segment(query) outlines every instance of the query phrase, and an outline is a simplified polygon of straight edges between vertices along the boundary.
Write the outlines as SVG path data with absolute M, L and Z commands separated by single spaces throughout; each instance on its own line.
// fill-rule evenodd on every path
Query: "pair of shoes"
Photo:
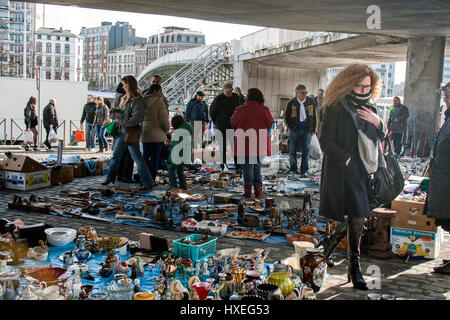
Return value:
M 111 183 L 113 182 L 110 181 L 105 181 L 101 183 L 103 186 L 106 186 L 110 184 Z
M 97 153 L 101 153 L 105 152 L 101 149 L 96 152 Z
M 347 229 L 347 251 L 349 264 L 347 268 L 347 277 L 349 282 L 351 281 L 355 289 L 364 290 L 368 290 L 367 284 L 364 279 L 362 275 L 360 264 L 360 244 L 364 227 L 364 222 L 354 221 L 350 220 Z
M 259 183 L 254 183 L 255 197 L 258 198 L 262 198 L 264 196 L 263 193 L 263 187 L 262 183 L 261 183 L 257 182 Z

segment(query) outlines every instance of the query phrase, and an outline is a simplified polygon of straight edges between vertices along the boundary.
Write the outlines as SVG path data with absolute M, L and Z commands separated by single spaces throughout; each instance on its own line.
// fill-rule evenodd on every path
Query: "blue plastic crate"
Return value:
M 175 240 L 173 241 L 174 249 L 174 253 L 175 255 L 184 259 L 190 259 L 193 261 L 203 259 L 215 254 L 216 248 L 216 243 L 217 237 L 210 237 L 210 240 L 208 242 L 198 245 L 185 244 L 180 242 L 182 239 L 189 238 L 193 241 L 196 241 L 200 239 L 202 235 L 198 234 L 192 234 Z

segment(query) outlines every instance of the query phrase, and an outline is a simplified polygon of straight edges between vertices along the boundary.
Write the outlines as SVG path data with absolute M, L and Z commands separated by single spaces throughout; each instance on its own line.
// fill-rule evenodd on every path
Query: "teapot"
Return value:
M 274 264 L 273 272 L 270 272 L 270 268 L 268 266 L 268 278 L 266 279 L 266 283 L 274 284 L 280 288 L 283 295 L 285 297 L 289 296 L 293 291 L 295 287 L 295 283 L 292 277 L 293 273 L 293 267 L 289 265 L 286 265 L 278 261 L 279 262 Z

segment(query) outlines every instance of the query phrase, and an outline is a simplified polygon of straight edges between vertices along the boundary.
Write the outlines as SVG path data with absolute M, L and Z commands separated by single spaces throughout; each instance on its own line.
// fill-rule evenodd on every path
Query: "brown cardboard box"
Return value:
M 26 172 L 26 173 L 45 170 L 48 168 L 28 156 L 20 155 L 12 155 L 12 157 L 6 159 L 0 163 L 0 169 L 5 171 L 22 172 Z
M 103 165 L 101 160 L 95 160 L 96 166 L 96 168 L 94 172 L 90 172 L 90 171 L 86 169 L 85 172 L 87 177 L 88 176 L 101 175 L 102 173 L 102 169 Z
M 391 218 L 391 227 L 403 228 L 407 229 L 436 232 L 437 228 L 434 218 L 430 218 L 423 214 L 424 210 L 425 203 L 418 202 L 412 201 L 405 201 L 399 198 L 392 201 L 391 208 L 397 212 L 393 218 Z
M 52 186 L 57 185 L 68 183 L 73 181 L 73 167 L 74 166 L 65 164 L 61 167 L 55 167 L 51 168 L 51 184 Z
M 70 164 L 73 168 L 73 176 L 74 178 L 81 177 L 85 177 L 86 175 L 85 170 L 85 166 L 83 162 L 79 163 L 74 163 Z
M 215 180 L 211 180 L 210 182 L 210 186 L 212 187 L 225 188 L 228 186 L 228 182 L 227 181 Z
M 228 193 L 219 193 L 213 195 L 214 201 L 214 202 L 219 203 L 229 203 L 230 201 L 230 199 L 235 195 Z

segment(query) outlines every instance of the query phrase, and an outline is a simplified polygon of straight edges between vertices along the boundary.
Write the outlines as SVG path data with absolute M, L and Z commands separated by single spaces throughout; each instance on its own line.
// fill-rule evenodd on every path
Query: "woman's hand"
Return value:
M 381 127 L 381 120 L 378 115 L 371 110 L 363 106 L 361 106 L 362 110 L 361 109 L 357 109 L 357 112 L 361 118 L 362 119 L 372 124 L 378 129 L 382 128 Z
M 346 168 L 347 167 L 351 159 L 351 157 L 349 158 L 348 159 L 345 164 Z

